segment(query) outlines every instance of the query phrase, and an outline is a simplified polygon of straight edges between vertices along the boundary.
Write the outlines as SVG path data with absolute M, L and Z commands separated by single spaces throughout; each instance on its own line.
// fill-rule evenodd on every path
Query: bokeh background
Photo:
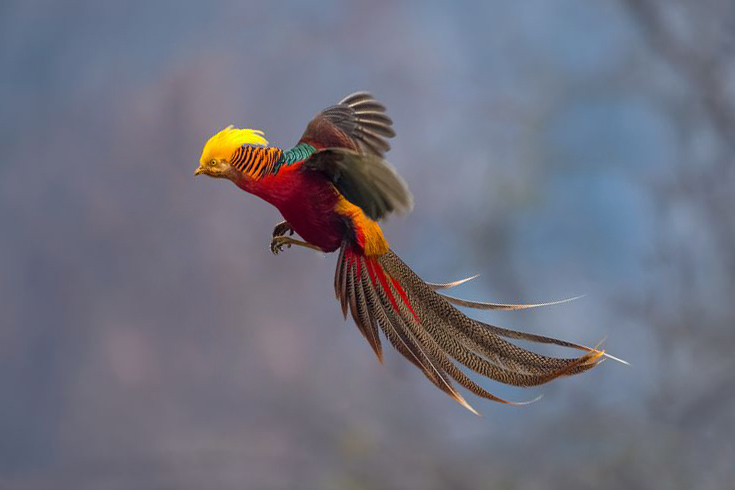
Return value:
M 729 0 L 499 1 L 214 2 L 5 0 L 0 12 L 0 489 L 228 489 L 733 488 L 735 449 L 735 3 Z M 389 219 L 386 232 L 396 251 L 427 280 L 439 282 L 482 273 L 457 293 L 478 300 L 546 301 L 587 294 L 574 303 L 527 312 L 477 315 L 503 326 L 604 346 L 633 367 L 607 362 L 593 372 L 527 391 L 484 382 L 495 394 L 520 400 L 546 395 L 530 407 L 514 408 L 468 398 L 485 416 L 477 419 L 441 393 L 393 351 L 380 366 L 352 323 L 343 321 L 331 287 L 335 258 L 295 248 L 274 258 L 266 248 L 278 212 L 226 182 L 192 177 L 201 149 L 209 135 L 230 123 L 263 129 L 275 145 L 295 143 L 310 116 L 356 89 L 373 91 L 388 107 L 398 133 L 389 156 L 416 196 L 413 214 Z

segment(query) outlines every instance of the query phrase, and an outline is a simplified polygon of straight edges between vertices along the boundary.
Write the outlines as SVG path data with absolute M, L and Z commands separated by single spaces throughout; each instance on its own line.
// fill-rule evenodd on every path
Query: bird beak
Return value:
M 194 175 L 197 176 L 205 172 L 203 167 L 198 167 L 195 171 Z

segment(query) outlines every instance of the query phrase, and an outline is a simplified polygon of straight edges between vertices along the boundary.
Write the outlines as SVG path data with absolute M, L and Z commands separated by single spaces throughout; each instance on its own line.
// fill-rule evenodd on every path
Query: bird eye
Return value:
M 214 166 L 217 164 L 217 161 L 213 159 L 209 163 L 209 165 L 213 167 Z

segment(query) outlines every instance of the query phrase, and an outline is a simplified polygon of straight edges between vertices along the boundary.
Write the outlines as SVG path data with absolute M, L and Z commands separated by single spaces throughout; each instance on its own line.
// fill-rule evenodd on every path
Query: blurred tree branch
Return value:
M 735 103 L 728 95 L 724 80 L 726 71 L 724 66 L 725 60 L 732 59 L 735 43 L 732 39 L 723 40 L 719 49 L 707 49 L 700 51 L 677 39 L 668 27 L 664 19 L 664 9 L 671 8 L 672 3 L 653 0 L 623 0 L 650 46 L 688 81 L 694 90 L 712 121 L 724 144 L 732 149 L 735 144 Z M 728 13 L 732 14 L 733 6 L 732 2 L 708 2 L 716 5 L 713 9 L 696 8 L 701 12 L 707 12 L 714 20 L 725 21 Z M 732 38 L 732 29 L 723 29 L 722 32 L 728 32 Z
M 694 4 L 653 0 L 622 0 L 653 52 L 672 68 L 687 84 L 689 91 L 685 101 L 679 101 L 684 107 L 672 121 L 679 129 L 680 163 L 669 184 L 655 187 L 659 221 L 666 220 L 671 207 L 680 201 L 696 207 L 698 215 L 705 219 L 700 228 L 712 238 L 723 267 L 720 272 L 729 292 L 735 288 L 735 224 L 732 211 L 735 207 L 733 156 L 735 152 L 735 91 L 728 89 L 728 73 L 735 73 L 735 3 L 715 0 Z M 732 306 L 720 317 L 708 316 L 707 305 L 695 299 L 706 297 L 707 292 L 692 279 L 699 266 L 688 237 L 673 244 L 667 231 L 668 226 L 659 223 L 658 253 L 665 265 L 671 268 L 680 283 L 672 288 L 680 290 L 683 301 L 676 302 L 678 311 L 653 312 L 663 352 L 671 353 L 676 346 L 687 345 L 686 338 L 695 336 L 701 339 L 697 347 L 708 346 L 709 353 L 695 352 L 692 357 L 703 355 L 724 356 L 732 347 L 726 340 L 735 317 Z M 735 382 L 730 375 L 735 369 L 728 357 L 727 365 L 715 375 L 711 376 L 669 414 L 678 425 L 692 428 L 714 418 L 716 413 L 728 410 L 735 398 Z M 659 408 L 680 397 L 680 386 L 676 374 L 676 359 L 663 354 L 662 373 L 669 373 L 668 389 L 659 401 Z M 703 127 L 712 131 L 717 144 L 710 158 L 703 162 L 694 148 L 692 132 Z M 698 42 L 690 44 L 676 35 L 674 27 L 683 27 L 671 21 L 677 10 L 690 33 L 696 33 Z M 664 303 L 664 309 L 672 305 Z

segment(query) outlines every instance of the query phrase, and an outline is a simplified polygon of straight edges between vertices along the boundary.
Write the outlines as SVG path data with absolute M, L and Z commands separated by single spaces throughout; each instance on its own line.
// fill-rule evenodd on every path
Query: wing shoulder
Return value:
M 304 171 L 315 171 L 324 174 L 347 200 L 361 208 L 369 218 L 378 221 L 394 211 L 401 214 L 409 212 L 413 205 L 412 197 L 405 182 L 388 162 L 382 158 L 371 154 L 362 154 L 346 148 L 330 148 L 316 152 L 303 163 Z

